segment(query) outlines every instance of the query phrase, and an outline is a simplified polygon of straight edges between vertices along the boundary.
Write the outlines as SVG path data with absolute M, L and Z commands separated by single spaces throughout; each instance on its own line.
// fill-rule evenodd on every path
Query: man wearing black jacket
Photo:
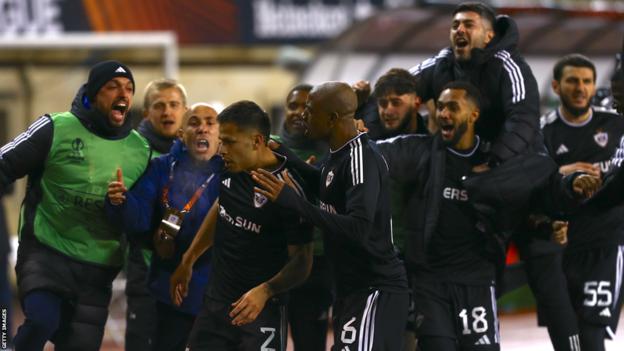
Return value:
M 28 130 L 0 149 L 0 195 L 17 179 L 28 175 L 28 187 L 23 205 L 16 271 L 18 291 L 25 318 L 14 339 L 15 349 L 21 351 L 42 350 L 47 340 L 52 341 L 57 349 L 70 350 L 99 350 L 107 317 L 113 280 L 123 264 L 123 252 L 120 240 L 121 233 L 104 217 L 103 203 L 108 183 L 119 167 L 123 168 L 124 182 L 130 187 L 145 170 L 151 155 L 149 145 L 137 132 L 133 131 L 127 114 L 131 106 L 134 90 L 134 80 L 129 67 L 115 61 L 104 61 L 91 68 L 87 83 L 80 88 L 69 111 L 44 115 L 35 121 Z
M 392 241 L 387 165 L 366 134 L 357 133 L 353 118 L 357 105 L 357 97 L 349 85 L 338 82 L 329 82 L 316 86 L 311 92 L 304 114 L 309 137 L 318 140 L 326 140 L 330 147 L 330 155 L 321 172 L 312 183 L 319 187 L 320 207 L 296 196 L 295 190 L 266 171 L 252 172 L 254 178 L 262 188 L 255 190 L 280 205 L 297 211 L 301 216 L 322 229 L 326 254 L 333 268 L 337 298 L 334 307 L 334 350 L 365 350 L 388 351 L 401 350 L 409 300 L 405 269 L 393 248 Z
M 449 82 L 457 80 L 468 81 L 478 88 L 482 97 L 481 116 L 475 126 L 475 131 L 485 145 L 490 143 L 488 160 L 490 164 L 495 164 L 532 149 L 539 130 L 539 97 L 538 86 L 529 66 L 517 52 L 518 30 L 514 21 L 509 17 L 504 15 L 496 17 L 492 9 L 481 3 L 462 3 L 455 8 L 450 33 L 451 46 L 442 50 L 435 56 L 424 61 L 409 71 L 419 79 L 418 94 L 424 102 L 437 98 L 445 85 Z
M 539 189 L 555 198 L 562 193 L 568 195 L 567 182 L 552 182 L 556 169 L 552 161 L 545 155 L 519 157 L 486 173 L 482 173 L 484 155 L 480 148 L 480 138 L 474 132 L 480 114 L 478 90 L 468 82 L 451 82 L 444 88 L 437 102 L 436 120 L 440 131 L 433 136 L 402 136 L 377 143 L 388 164 L 391 177 L 411 185 L 412 192 L 408 194 L 411 219 L 407 225 L 409 233 L 406 256 L 406 262 L 413 275 L 413 295 L 421 324 L 416 326 L 419 343 L 422 350 L 466 350 L 473 349 L 496 350 L 500 349 L 496 306 L 495 278 L 504 261 L 497 233 L 512 229 L 523 217 L 520 213 L 526 212 L 533 195 Z M 580 185 L 588 178 L 584 176 L 573 179 L 574 191 L 581 191 Z
M 156 325 L 153 321 L 157 320 L 156 301 L 150 294 L 147 288 L 146 277 L 152 251 L 146 248 L 139 242 L 129 240 L 129 249 L 126 270 L 127 281 L 125 291 L 127 298 L 125 349 L 134 351 L 151 350 L 155 339 Z M 137 128 L 138 133 L 146 138 L 153 150 L 153 157 L 168 153 L 174 142 L 178 137 L 177 133 L 181 128 L 184 114 L 187 110 L 187 96 L 185 88 L 175 80 L 167 79 L 159 79 L 149 82 L 145 89 L 143 101 L 143 119 Z

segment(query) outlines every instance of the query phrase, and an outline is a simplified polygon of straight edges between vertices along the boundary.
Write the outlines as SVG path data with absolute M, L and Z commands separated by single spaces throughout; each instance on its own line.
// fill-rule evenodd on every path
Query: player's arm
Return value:
M 428 101 L 436 98 L 433 87 L 435 70 L 437 62 L 452 54 L 452 52 L 448 49 L 444 49 L 435 56 L 428 58 L 417 65 L 409 69 L 409 72 L 416 78 L 417 84 L 417 94 L 423 102 L 428 102 Z
M 532 199 L 532 208 L 555 218 L 564 218 L 569 214 L 577 210 L 584 200 L 591 197 L 600 187 L 602 183 L 601 178 L 593 175 L 581 172 L 577 172 L 564 176 L 560 172 L 556 172 L 551 175 L 549 182 L 543 187 L 536 191 Z
M 380 192 L 381 176 L 375 165 L 372 154 L 367 154 L 362 163 L 354 162 L 358 168 L 357 172 L 352 171 L 348 176 L 351 183 L 346 192 L 347 201 L 345 214 L 332 213 L 321 209 L 298 196 L 296 192 L 292 186 L 285 186 L 289 179 L 288 175 L 284 173 L 284 182 L 269 172 L 262 170 L 252 172 L 252 177 L 262 187 L 255 190 L 284 207 L 294 209 L 303 218 L 325 231 L 346 236 L 349 240 L 360 241 L 364 240 L 369 234 L 373 224 L 377 201 Z
M 19 135 L 10 142 L 0 148 L 0 196 L 4 194 L 8 187 L 16 180 L 43 168 L 44 163 L 52 144 L 53 130 L 53 124 L 50 116 L 44 115 L 31 124 L 27 130 Z
M 566 176 L 572 174 L 576 172 L 581 172 L 592 175 L 597 177 L 601 177 L 601 172 L 599 167 L 593 164 L 586 162 L 576 162 L 569 164 L 560 166 L 559 171 L 562 175 Z
M 376 145 L 387 163 L 390 176 L 399 181 L 414 181 L 415 175 L 419 170 L 419 164 L 424 164 L 421 157 L 428 153 L 428 145 L 427 140 L 431 137 L 424 135 L 402 135 L 397 137 L 381 140 L 377 140 Z
M 187 295 L 188 287 L 192 274 L 192 267 L 200 256 L 213 245 L 214 239 L 214 233 L 217 220 L 219 206 L 217 198 L 213 204 L 203 221 L 190 246 L 183 254 L 181 262 L 172 275 L 170 279 L 170 293 L 173 303 L 179 306 Z
M 129 234 L 129 239 L 133 239 L 134 236 L 148 232 L 151 228 L 153 224 L 153 219 L 154 209 L 159 199 L 160 191 L 159 180 L 161 172 L 165 172 L 162 167 L 164 163 L 159 159 L 153 159 L 148 166 L 144 173 L 134 184 L 129 191 L 124 184 L 122 168 L 117 170 L 116 180 L 110 182 L 108 186 L 107 193 L 104 204 L 105 211 L 110 221 L 119 225 L 123 231 Z
M 623 203 L 624 201 L 624 168 L 622 164 L 624 160 L 624 137 L 622 137 L 618 146 L 614 154 L 611 159 L 611 169 L 603 177 L 603 186 L 597 192 L 588 202 L 592 206 L 602 210 L 605 210 Z
M 529 67 L 524 61 L 509 57 L 497 56 L 502 62 L 500 87 L 505 118 L 502 128 L 492 147 L 492 155 L 495 161 L 502 162 L 518 154 L 522 153 L 531 146 L 539 130 L 539 105 L 539 96 L 537 83 Z
M 305 243 L 307 244 L 291 245 L 288 246 L 289 256 L 289 260 L 277 274 L 267 281 L 253 288 L 242 296 L 232 304 L 232 309 L 229 314 L 232 319 L 232 324 L 239 326 L 253 322 L 263 309 L 267 301 L 272 297 L 278 294 L 289 290 L 305 282 L 310 273 L 313 259 L 313 243 Z

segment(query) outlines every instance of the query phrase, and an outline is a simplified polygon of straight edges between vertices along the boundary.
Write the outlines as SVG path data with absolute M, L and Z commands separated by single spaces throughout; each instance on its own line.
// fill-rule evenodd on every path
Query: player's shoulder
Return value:
M 540 117 L 540 129 L 544 129 L 555 124 L 558 120 L 559 119 L 558 115 L 557 110 L 553 110 L 545 114 Z
M 614 110 L 609 109 L 602 107 L 592 107 L 593 112 L 593 116 L 592 118 L 596 120 L 596 124 L 603 127 L 605 129 L 609 130 L 618 134 L 624 133 L 624 118 L 620 115 Z
M 363 157 L 368 158 L 375 157 L 381 154 L 375 140 L 371 139 L 367 134 L 362 134 L 359 139 L 358 143 L 353 144 L 353 146 L 357 151 L 361 146 Z
M 275 174 L 278 179 L 286 181 L 284 177 L 284 173 L 288 175 L 295 191 L 299 196 L 303 198 L 307 198 L 311 197 L 311 192 L 310 185 L 305 182 L 303 178 L 295 168 L 291 167 L 290 168 L 286 166 L 283 170 Z
M 242 184 L 247 183 L 245 178 L 249 178 L 249 175 L 245 172 L 232 172 L 225 170 L 220 174 L 221 185 L 222 183 L 222 188 L 224 187 L 227 189 L 237 189 L 242 188 Z
M 592 106 L 593 113 L 595 117 L 602 118 L 611 119 L 615 119 L 619 121 L 624 121 L 624 117 L 623 119 L 622 116 L 618 114 L 616 110 L 599 106 Z
M 425 60 L 415 66 L 408 69 L 411 74 L 415 76 L 420 74 L 425 70 L 435 66 L 438 62 L 444 61 L 450 58 L 454 54 L 449 46 L 439 51 L 436 55 Z

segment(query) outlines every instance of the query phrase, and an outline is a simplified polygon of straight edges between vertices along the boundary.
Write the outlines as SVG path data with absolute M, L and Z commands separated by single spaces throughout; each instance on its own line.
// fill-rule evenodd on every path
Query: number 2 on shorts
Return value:
M 273 348 L 269 347 L 270 342 L 275 338 L 276 328 L 263 327 L 259 330 L 264 334 L 269 333 L 269 334 L 266 340 L 261 346 L 260 351 L 277 351 Z

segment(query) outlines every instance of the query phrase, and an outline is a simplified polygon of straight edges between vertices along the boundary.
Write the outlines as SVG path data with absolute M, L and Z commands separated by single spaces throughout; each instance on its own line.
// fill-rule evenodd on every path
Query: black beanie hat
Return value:
M 129 79 L 133 84 L 133 94 L 134 92 L 134 81 L 132 73 L 127 66 L 117 61 L 112 60 L 108 61 L 105 61 L 98 63 L 91 68 L 86 86 L 86 94 L 90 102 L 94 101 L 95 97 L 102 86 L 115 77 L 124 77 Z

